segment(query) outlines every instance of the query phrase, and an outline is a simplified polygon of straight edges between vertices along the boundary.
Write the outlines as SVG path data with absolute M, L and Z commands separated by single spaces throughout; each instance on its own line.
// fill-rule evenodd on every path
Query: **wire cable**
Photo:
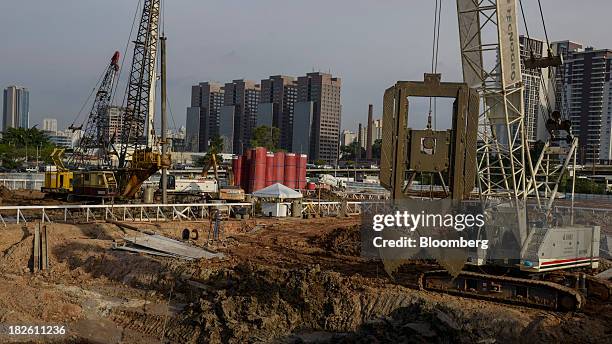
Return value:
M 537 77 L 539 77 L 545 100 L 546 104 L 546 108 L 543 112 L 544 120 L 548 120 L 552 111 L 552 106 L 549 94 L 548 86 L 543 74 L 542 69 L 538 69 Z M 524 48 L 529 50 L 530 57 L 534 57 L 533 46 L 529 31 L 526 17 L 524 9 L 522 0 L 519 0 L 520 7 L 527 38 L 526 45 L 529 46 Z M 538 0 L 539 9 L 546 40 L 546 46 L 550 51 L 550 43 L 548 38 L 547 31 L 544 19 L 542 6 L 540 0 Z M 555 96 L 557 95 L 556 74 L 556 67 L 551 70 L 555 79 L 551 86 L 551 91 L 554 92 Z M 543 56 L 544 52 L 543 48 L 541 55 Z
M 434 73 L 437 73 L 438 63 L 439 52 L 440 34 L 441 20 L 442 4 L 442 0 L 440 0 L 440 2 L 438 8 L 438 18 L 437 23 L 438 23 L 436 39 L 436 47 L 435 62 L 435 66 Z M 433 124 L 434 130 L 437 128 L 437 98 L 434 98 Z
M 118 88 L 119 82 L 120 77 L 121 77 L 128 50 L 130 45 L 137 19 L 140 12 L 141 5 L 143 0 L 139 0 L 137 6 L 136 10 L 134 14 L 132 24 L 128 38 L 125 46 L 121 64 L 118 73 L 116 80 L 118 81 L 114 89 L 113 94 L 111 98 L 111 105 L 114 101 L 115 97 L 117 88 Z M 127 94 L 127 88 L 122 101 L 122 107 L 125 103 Z M 129 79 L 127 82 L 129 83 Z
M 177 131 L 177 127 L 173 113 L 171 103 L 170 97 L 167 94 L 167 104 L 170 115 L 170 117 L 172 120 L 174 130 Z
M 440 0 L 439 3 L 437 17 L 437 30 L 436 39 L 435 46 L 436 44 L 435 53 L 435 58 L 434 73 L 437 73 L 438 62 L 439 50 L 440 34 L 441 20 L 442 0 Z
M 519 0 L 520 7 L 522 15 L 523 21 L 525 27 L 526 33 L 528 40 L 530 37 L 530 36 L 527 23 L 525 14 L 523 6 L 522 0 Z
M 435 4 L 434 15 L 434 23 L 433 32 L 432 49 L 431 72 L 432 74 L 436 74 L 437 70 L 439 51 L 439 41 L 441 22 L 441 16 L 442 0 L 436 0 Z M 433 126 L 435 130 L 436 126 L 436 97 L 429 97 L 429 107 L 427 127 L 428 129 L 432 129 L 432 112 L 433 114 Z
M 162 36 L 165 36 L 165 2 L 164 0 L 160 0 L 161 14 L 161 28 Z
M 93 95 L 99 87 L 105 74 L 106 68 L 104 70 L 98 79 L 96 83 L 92 89 L 84 103 L 82 105 L 76 117 L 71 124 L 71 127 L 74 127 L 74 125 L 79 119 L 83 112 L 83 111 L 91 99 Z M 86 118 L 85 121 L 87 120 Z
M 432 47 L 431 68 L 431 72 L 434 73 L 434 68 L 436 49 L 436 40 L 437 26 L 438 10 L 439 0 L 435 0 L 434 21 L 433 32 Z
M 547 44 L 550 46 L 549 38 L 548 37 L 547 30 L 543 13 L 541 2 L 541 0 L 538 0 L 539 11 L 540 13 L 541 19 L 543 26 L 545 37 Z

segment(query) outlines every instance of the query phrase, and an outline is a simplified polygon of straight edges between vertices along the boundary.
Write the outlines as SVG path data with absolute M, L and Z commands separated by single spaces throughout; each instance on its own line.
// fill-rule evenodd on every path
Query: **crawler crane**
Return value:
M 571 310 L 580 308 L 586 300 L 586 291 L 609 301 L 612 289 L 581 273 L 568 273 L 567 269 L 586 269 L 598 267 L 600 227 L 575 224 L 573 217 L 557 216 L 553 211 L 562 178 L 575 170 L 578 139 L 572 136 L 569 122 L 561 120 L 557 112 L 548 120 L 547 128 L 556 135 L 560 130 L 568 133 L 565 141 L 555 136 L 546 142 L 538 156 L 532 156 L 526 136 L 524 105 L 523 65 L 538 71 L 561 66 L 561 58 L 549 50 L 547 56 L 534 56 L 521 60 L 518 30 L 518 0 L 457 0 L 457 7 L 463 78 L 461 83 L 442 82 L 432 61 L 432 73 L 425 75 L 425 81 L 400 81 L 386 90 L 384 97 L 381 184 L 390 190 L 394 202 L 415 197 L 409 191 L 416 175 L 426 173 L 440 179 L 444 192 L 438 192 L 435 197 L 474 203 L 489 219 L 479 237 L 488 239 L 494 247 L 506 255 L 494 255 L 495 250 L 474 249 L 468 252 L 463 271 L 453 276 L 446 271 L 430 271 L 419 275 L 419 284 L 423 289 L 546 308 Z M 429 126 L 424 131 L 407 128 L 409 100 L 410 96 L 455 98 L 452 129 L 441 131 Z M 435 37 L 439 35 L 441 1 L 437 0 Z

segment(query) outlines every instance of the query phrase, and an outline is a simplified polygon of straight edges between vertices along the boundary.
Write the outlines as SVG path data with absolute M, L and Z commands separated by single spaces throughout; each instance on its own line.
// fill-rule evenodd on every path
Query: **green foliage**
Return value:
M 358 152 L 361 151 L 361 158 L 365 160 L 366 151 L 363 147 L 359 147 L 359 142 L 355 141 L 353 142 L 347 146 L 342 146 L 341 149 L 341 160 L 346 161 L 352 160 L 353 161 L 358 160 L 357 157 Z
M 575 193 L 592 194 L 605 194 L 606 192 L 604 184 L 595 181 L 587 178 L 576 178 Z M 559 190 L 563 192 L 571 193 L 572 189 L 572 180 L 568 173 L 566 173 L 559 184 Z
M 3 133 L 2 140 L 2 144 L 11 144 L 17 148 L 21 148 L 27 146 L 35 147 L 38 146 L 47 146 L 51 145 L 47 137 L 43 131 L 39 130 L 35 127 L 31 128 L 8 128 L 6 132 Z
M 280 129 L 275 127 L 265 126 L 259 126 L 253 130 L 252 138 L 250 143 L 251 147 L 265 147 L 268 151 L 277 152 L 280 139 Z
M 21 167 L 29 162 L 33 162 L 37 160 L 37 147 L 38 149 L 38 161 L 42 164 L 48 164 L 52 163 L 50 155 L 55 147 L 48 139 L 44 132 L 34 127 L 32 128 L 8 128 L 3 134 L 0 143 L 0 161 L 5 168 L 13 169 Z
M 592 180 L 584 178 L 576 178 L 575 193 L 594 194 L 606 194 L 605 186 L 602 184 Z M 570 188 L 569 192 L 571 192 L 571 181 L 568 184 Z
M 207 161 L 206 157 L 204 156 L 198 156 L 200 157 L 196 157 L 193 161 L 193 165 L 196 167 L 202 167 L 206 165 Z
M 218 166 L 223 162 L 223 159 L 221 153 L 224 147 L 223 140 L 220 136 L 214 136 L 210 141 L 209 145 L 208 150 L 205 156 L 199 157 L 194 160 L 194 166 L 203 167 L 211 164 L 212 160 L 212 156 L 214 155 Z
M 372 146 L 372 158 L 375 160 L 380 160 L 381 158 L 382 139 L 377 139 Z
M 317 159 L 319 160 L 315 160 L 314 163 L 315 165 L 320 166 L 326 165 L 326 161 L 321 159 Z

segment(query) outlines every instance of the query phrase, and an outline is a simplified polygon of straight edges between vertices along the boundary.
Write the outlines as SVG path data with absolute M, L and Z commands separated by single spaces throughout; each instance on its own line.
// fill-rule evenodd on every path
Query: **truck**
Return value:
M 244 190 L 237 187 L 229 186 L 220 186 L 218 180 L 215 178 L 209 177 L 187 178 L 183 178 L 172 175 L 167 175 L 167 191 L 169 195 L 176 199 L 181 200 L 214 199 L 229 201 L 244 201 L 245 197 Z M 161 178 L 160 180 L 159 187 L 161 191 Z

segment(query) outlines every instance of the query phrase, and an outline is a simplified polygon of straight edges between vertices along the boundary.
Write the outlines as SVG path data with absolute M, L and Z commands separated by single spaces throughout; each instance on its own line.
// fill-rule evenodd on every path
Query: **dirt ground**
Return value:
M 436 343 L 463 343 L 552 342 L 595 343 L 612 342 L 612 304 L 590 305 L 582 312 L 560 313 L 457 297 L 412 289 L 387 277 L 379 263 L 359 258 L 358 218 L 347 218 L 231 220 L 224 222 L 226 242 L 214 248 L 226 255 L 224 259 L 189 261 L 111 250 L 113 241 L 135 233 L 107 223 L 73 224 L 48 224 L 50 270 L 35 274 L 30 271 L 34 223 L 26 226 L 12 225 L 0 229 L 0 303 L 1 342 L 120 343 L 384 343 L 392 342 Z M 205 245 L 208 223 L 173 222 L 155 225 L 143 224 L 138 226 L 179 240 L 183 228 L 195 228 L 200 233 L 195 245 Z M 63 336 L 9 336 L 5 330 L 8 325 L 65 325 L 68 333 Z

